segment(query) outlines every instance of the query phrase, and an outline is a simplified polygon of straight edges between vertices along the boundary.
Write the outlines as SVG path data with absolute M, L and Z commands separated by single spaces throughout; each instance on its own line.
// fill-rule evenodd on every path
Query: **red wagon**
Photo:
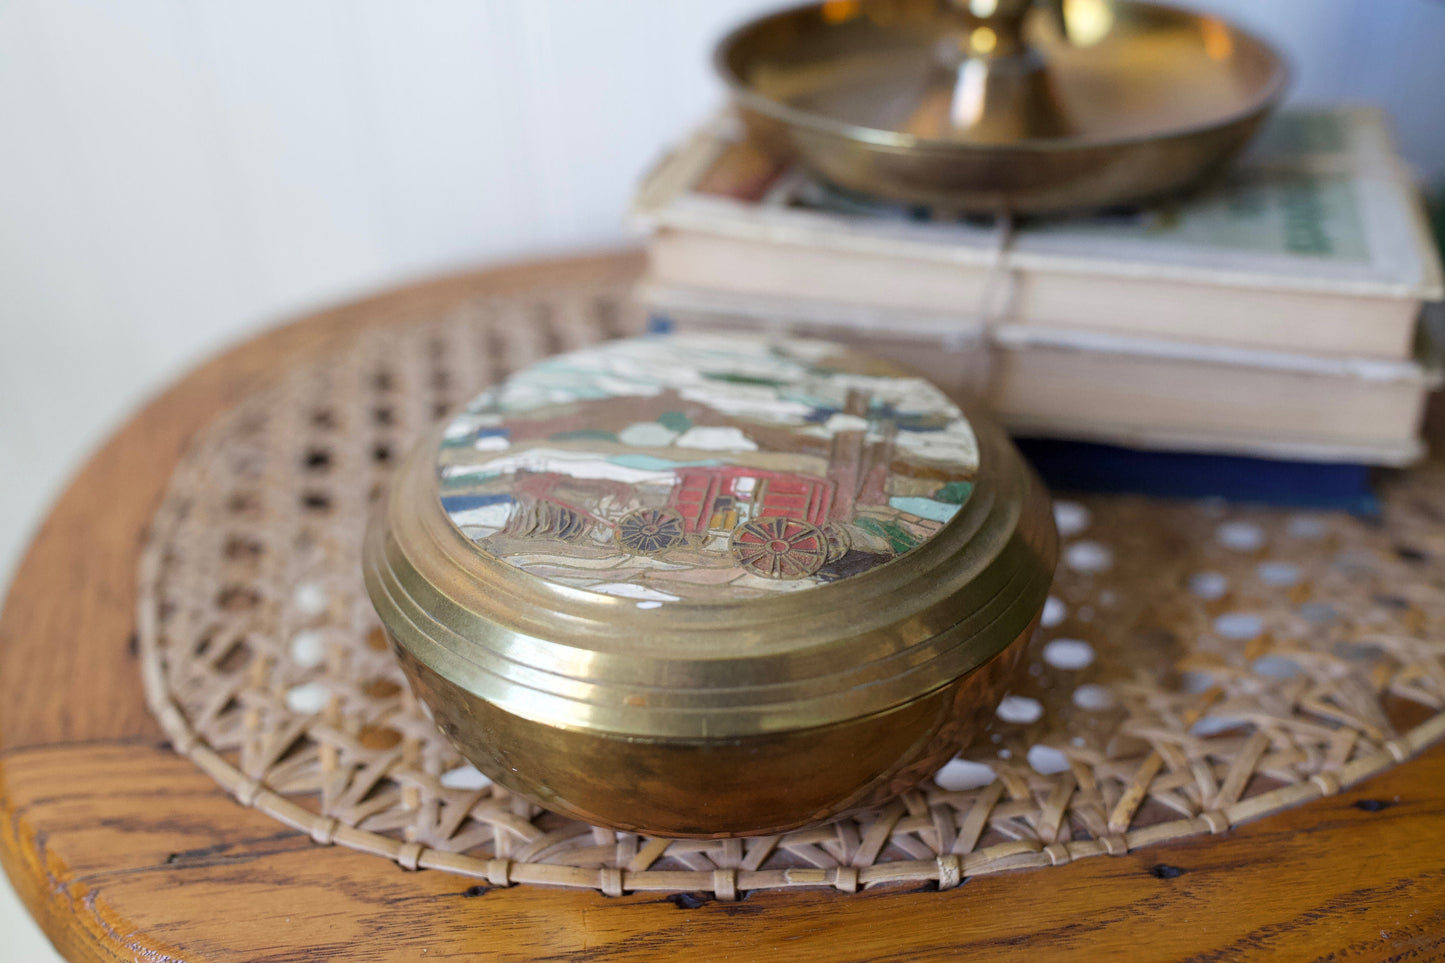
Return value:
M 710 534 L 728 534 L 730 552 L 746 570 L 766 578 L 793 579 L 807 577 L 848 550 L 846 530 L 829 522 L 834 490 L 831 481 L 806 475 L 732 466 L 680 468 L 666 508 L 642 509 L 628 513 L 617 525 L 617 543 L 629 553 L 655 555 Z

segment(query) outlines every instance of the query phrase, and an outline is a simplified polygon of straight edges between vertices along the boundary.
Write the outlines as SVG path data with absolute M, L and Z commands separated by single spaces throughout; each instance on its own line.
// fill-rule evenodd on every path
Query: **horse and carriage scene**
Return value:
M 459 529 L 494 557 L 548 579 L 649 604 L 682 599 L 741 598 L 803 588 L 857 574 L 905 553 L 939 530 L 966 501 L 977 467 L 976 442 L 960 410 L 937 389 L 918 379 L 862 371 L 856 357 L 823 342 L 771 342 L 689 335 L 617 342 L 558 358 L 528 370 L 478 398 L 448 425 L 438 466 L 443 506 Z

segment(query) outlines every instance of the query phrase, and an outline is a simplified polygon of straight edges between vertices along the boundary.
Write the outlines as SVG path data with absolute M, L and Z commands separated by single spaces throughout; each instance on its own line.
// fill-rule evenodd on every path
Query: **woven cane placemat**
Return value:
M 1405 759 L 1445 733 L 1445 465 L 1432 463 L 1390 479 L 1381 520 L 1113 496 L 1057 502 L 1063 561 L 1023 678 L 978 743 L 924 784 L 885 807 L 784 836 L 721 841 L 657 839 L 592 827 L 548 813 L 495 787 L 457 756 L 410 696 L 363 591 L 358 558 L 365 520 L 395 460 L 426 425 L 506 373 L 550 354 L 637 329 L 640 320 L 619 288 L 575 287 L 465 303 L 448 316 L 367 331 L 322 361 L 292 370 L 212 424 L 182 458 L 143 553 L 139 603 L 143 670 L 148 700 L 174 745 L 238 799 L 325 843 L 361 849 L 409 867 L 447 870 L 498 885 L 539 884 L 624 891 L 702 891 L 727 900 L 750 890 L 823 885 L 847 892 L 889 882 L 954 886 L 967 876 L 1054 864 L 1209 833 L 1332 793 Z

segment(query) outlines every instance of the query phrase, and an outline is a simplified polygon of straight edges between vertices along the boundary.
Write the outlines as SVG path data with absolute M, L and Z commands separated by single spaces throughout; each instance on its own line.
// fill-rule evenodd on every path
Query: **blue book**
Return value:
M 1341 510 L 1371 517 L 1379 513 L 1379 503 L 1372 486 L 1373 468 L 1362 464 L 1302 462 L 1228 455 L 1170 451 L 1147 451 L 1096 443 L 1036 438 L 1015 438 L 1016 443 L 1051 489 L 1056 491 L 1117 492 L 1181 498 L 1219 497 L 1227 500 L 1314 509 Z

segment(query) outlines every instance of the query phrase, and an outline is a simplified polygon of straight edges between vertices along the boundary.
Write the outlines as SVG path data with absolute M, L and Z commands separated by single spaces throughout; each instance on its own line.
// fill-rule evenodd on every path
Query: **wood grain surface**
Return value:
M 1358 787 L 1223 834 L 1047 869 L 976 878 L 948 892 L 768 892 L 733 903 L 645 894 L 610 899 L 595 892 L 489 887 L 437 872 L 409 872 L 373 856 L 324 846 L 234 802 L 189 762 L 172 753 L 142 703 L 133 639 L 136 556 L 165 482 L 187 439 L 217 413 L 294 361 L 314 356 L 364 326 L 404 321 L 472 294 L 574 280 L 631 276 L 640 262 L 627 254 L 509 268 L 445 279 L 319 314 L 254 339 L 199 368 L 142 410 L 96 454 L 59 499 L 19 567 L 0 620 L 0 857 L 26 904 L 61 951 L 74 960 L 699 959 L 1090 959 L 1233 960 L 1259 958 L 1401 960 L 1445 958 L 1445 747 L 1439 747 Z

